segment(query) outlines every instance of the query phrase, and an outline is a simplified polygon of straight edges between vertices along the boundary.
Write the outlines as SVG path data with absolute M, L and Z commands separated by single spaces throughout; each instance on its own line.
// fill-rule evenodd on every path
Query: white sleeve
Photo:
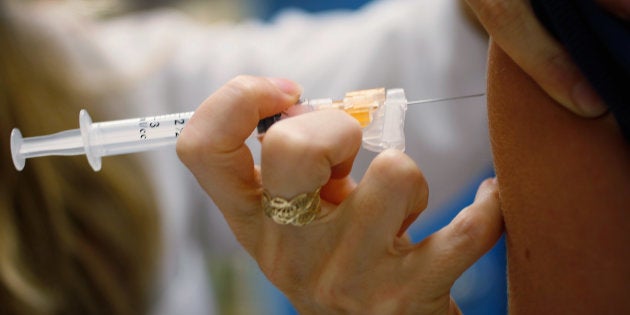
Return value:
M 459 15 L 457 0 L 390 0 L 376 1 L 357 12 L 341 11 L 327 14 L 311 15 L 296 11 L 285 12 L 271 23 L 251 22 L 236 24 L 201 24 L 173 11 L 162 11 L 120 18 L 100 25 L 94 36 L 112 63 L 130 76 L 146 80 L 147 76 L 163 75 L 169 77 L 169 82 L 164 82 L 178 98 L 193 101 L 189 104 L 172 105 L 194 108 L 209 94 L 235 75 L 244 74 L 287 77 L 301 83 L 309 97 L 341 96 L 348 90 L 380 86 L 405 88 L 410 98 L 443 96 L 453 89 L 445 78 L 476 70 L 478 75 L 484 68 L 485 45 Z

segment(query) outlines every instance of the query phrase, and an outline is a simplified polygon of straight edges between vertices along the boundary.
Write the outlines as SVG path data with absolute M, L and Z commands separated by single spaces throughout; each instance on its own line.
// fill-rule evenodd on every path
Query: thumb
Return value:
M 228 207 L 259 210 L 260 181 L 259 174 L 254 165 L 254 161 L 251 153 L 245 144 L 245 140 L 249 137 L 260 119 L 282 111 L 296 102 L 301 91 L 300 85 L 284 79 L 274 79 L 246 76 L 240 76 L 233 79 L 205 100 L 197 109 L 177 141 L 177 153 L 180 159 L 191 171 L 205 190 L 222 210 Z
M 491 36 L 492 42 L 497 44 L 517 64 L 555 100 L 573 113 L 583 117 L 599 117 L 609 109 L 573 61 L 570 55 L 546 30 L 536 17 L 529 1 L 517 0 L 466 0 L 476 14 L 482 24 Z

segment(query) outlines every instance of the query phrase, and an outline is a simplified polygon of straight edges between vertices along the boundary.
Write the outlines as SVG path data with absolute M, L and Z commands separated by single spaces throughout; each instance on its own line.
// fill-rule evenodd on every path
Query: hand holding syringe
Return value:
M 18 128 L 14 128 L 11 134 L 11 150 L 14 164 L 17 170 L 23 170 L 27 158 L 55 155 L 67 156 L 85 154 L 90 164 L 95 171 L 101 170 L 101 157 L 106 156 L 145 151 L 166 146 L 174 146 L 186 123 L 195 112 L 188 112 L 157 116 L 93 123 L 87 111 L 81 110 L 79 117 L 80 128 L 64 131 L 49 135 L 24 138 Z M 338 109 L 343 110 L 357 119 L 363 128 L 363 144 L 366 149 L 377 152 L 390 148 L 405 150 L 404 122 L 407 105 L 434 102 L 453 99 L 482 96 L 484 94 L 478 94 L 456 97 L 407 102 L 403 89 L 388 89 L 380 88 L 376 89 L 348 92 L 343 100 L 319 99 L 301 101 L 281 114 L 261 120 L 258 126 L 258 133 L 263 134 L 275 121 L 310 111 L 328 109 Z

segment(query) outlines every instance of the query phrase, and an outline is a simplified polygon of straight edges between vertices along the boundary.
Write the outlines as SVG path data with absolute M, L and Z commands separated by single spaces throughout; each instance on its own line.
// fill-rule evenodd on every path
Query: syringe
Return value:
M 145 151 L 175 144 L 178 137 L 186 123 L 194 112 L 188 112 L 157 116 L 92 123 L 92 119 L 86 110 L 81 110 L 79 114 L 79 129 L 68 130 L 48 135 L 23 138 L 19 128 L 13 128 L 11 135 L 11 149 L 14 165 L 18 171 L 25 167 L 25 159 L 30 158 L 56 155 L 63 156 L 80 155 L 85 154 L 91 167 L 96 171 L 101 170 L 101 157 L 115 155 Z
M 81 110 L 79 116 L 79 128 L 48 135 L 23 138 L 19 129 L 14 128 L 11 134 L 11 149 L 14 165 L 18 171 L 24 168 L 26 159 L 54 155 L 65 156 L 85 154 L 91 167 L 96 171 L 101 169 L 101 157 L 145 151 L 175 144 L 179 135 L 194 112 L 187 112 L 165 115 L 93 123 L 86 110 Z M 404 150 L 405 145 L 404 130 L 404 118 L 408 104 L 434 102 L 462 97 L 407 102 L 404 91 L 400 89 L 387 89 L 374 89 L 348 92 L 343 100 L 335 101 L 328 99 L 303 100 L 283 113 L 261 120 L 258 126 L 258 133 L 263 134 L 275 121 L 310 111 L 328 109 L 341 109 L 356 118 L 363 128 L 363 144 L 366 149 L 379 152 L 389 148 Z M 484 94 L 475 94 L 464 97 L 476 97 Z

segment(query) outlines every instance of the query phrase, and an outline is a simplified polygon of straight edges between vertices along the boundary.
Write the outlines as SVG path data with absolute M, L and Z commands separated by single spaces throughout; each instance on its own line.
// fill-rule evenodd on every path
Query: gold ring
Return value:
M 265 215 L 273 220 L 277 223 L 282 225 L 291 224 L 295 226 L 303 226 L 313 221 L 319 213 L 321 208 L 320 188 L 312 192 L 300 194 L 289 200 L 279 197 L 271 197 L 268 191 L 264 190 L 261 202 Z

